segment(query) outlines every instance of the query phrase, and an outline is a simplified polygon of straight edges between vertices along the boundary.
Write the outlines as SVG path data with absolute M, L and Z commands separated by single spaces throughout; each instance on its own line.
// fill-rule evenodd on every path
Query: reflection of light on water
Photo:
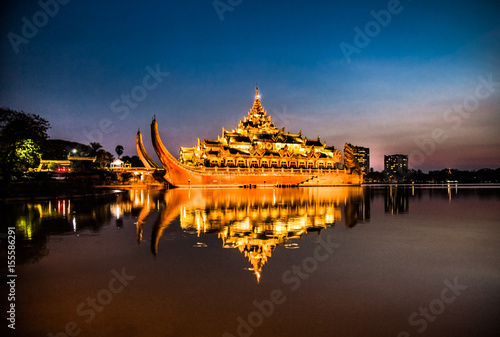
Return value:
M 42 218 L 51 216 L 53 212 L 51 202 L 47 203 L 27 204 L 26 207 L 26 211 L 21 216 L 17 217 L 15 224 L 16 228 L 16 232 L 23 236 L 23 239 L 32 241 L 33 237 L 40 228 Z
M 201 220 L 197 215 L 196 220 L 196 224 L 198 236 L 199 236 L 199 235 L 201 232 L 201 228 L 202 228 L 201 224 Z
M 267 208 L 263 209 L 261 211 L 261 215 L 264 219 L 265 218 L 269 217 L 269 209 Z
M 287 232 L 287 227 L 281 224 L 274 226 L 274 231 L 278 234 L 282 234 Z
M 244 209 L 242 209 L 238 211 L 237 214 L 237 218 L 240 219 L 246 217 L 246 210 Z
M 259 217 L 259 213 L 257 209 L 255 209 L 257 208 L 253 209 L 250 213 L 251 218 L 253 219 L 257 219 Z
M 340 188 L 315 190 L 309 189 L 285 190 L 275 189 L 233 190 L 229 193 L 225 191 L 210 191 L 190 189 L 186 191 L 178 190 L 167 192 L 166 198 L 167 202 L 166 214 L 180 215 L 179 220 L 182 230 L 186 233 L 195 234 L 200 237 L 207 233 L 215 233 L 222 241 L 222 246 L 227 249 L 237 248 L 248 260 L 252 266 L 251 269 L 259 281 L 262 274 L 262 269 L 278 245 L 283 245 L 287 249 L 296 249 L 300 246 L 296 243 L 291 243 L 290 239 L 300 239 L 309 232 L 318 232 L 333 225 L 342 218 L 342 199 L 345 205 L 356 197 L 361 195 L 362 189 L 345 189 Z M 202 243 L 198 242 L 195 246 L 200 248 Z M 363 213 L 360 219 L 364 219 Z
M 328 209 L 325 215 L 325 220 L 327 224 L 333 223 L 335 221 L 335 217 L 332 209 Z
M 453 184 L 455 188 L 454 189 L 455 195 L 459 194 L 458 193 L 458 183 L 454 182 L 447 182 L 447 188 L 449 200 L 451 202 L 452 197 L 453 193 L 452 184 Z
M 133 200 L 134 205 L 139 205 L 139 196 L 137 192 L 138 191 L 134 191 L 132 192 L 131 190 L 132 195 L 133 194 L 131 199 Z
M 17 219 L 16 226 L 16 231 L 21 232 L 26 240 L 31 240 L 33 235 L 32 231 L 32 227 L 26 217 L 20 217 Z
M 291 219 L 290 220 L 289 225 L 290 223 L 290 227 L 299 228 L 303 228 L 307 227 L 307 220 L 308 220 L 307 216 L 303 216 Z
M 282 202 L 276 205 L 274 196 L 272 201 L 274 205 L 262 202 L 263 198 L 257 198 L 253 200 L 247 200 L 229 195 L 225 195 L 225 199 L 220 200 L 212 199 L 201 199 L 199 204 L 185 204 L 180 207 L 180 223 L 185 232 L 196 234 L 200 237 L 202 233 L 217 231 L 218 237 L 222 239 L 224 248 L 229 249 L 238 248 L 248 259 L 252 265 L 250 269 L 255 273 L 258 282 L 261 277 L 263 268 L 275 247 L 282 244 L 288 249 L 296 249 L 300 246 L 296 243 L 284 243 L 288 240 L 300 238 L 307 233 L 308 228 L 325 228 L 335 223 L 337 213 L 340 220 L 340 209 L 336 208 L 329 200 L 318 203 L 294 199 L 294 203 Z M 201 247 L 199 243 L 194 247 Z
M 275 207 L 274 206 L 271 210 L 271 218 L 278 218 L 279 216 L 279 209 Z
M 57 212 L 63 215 L 64 216 L 66 216 L 66 200 L 62 199 L 63 200 L 57 200 Z
M 44 215 L 45 215 L 41 204 L 38 204 L 34 205 L 34 207 L 37 211 L 41 219 Z M 52 212 L 51 205 L 49 201 L 49 205 L 46 213 L 48 214 L 46 215 L 50 215 Z
M 77 217 L 73 216 L 72 223 L 73 227 L 73 231 L 76 232 L 77 228 L 76 222 L 76 218 Z
M 252 229 L 252 227 L 248 218 L 243 221 L 238 223 L 235 227 L 237 227 L 238 230 L 245 232 L 250 232 Z
M 118 219 L 121 217 L 121 210 L 119 205 L 117 204 L 116 203 L 115 210 L 115 214 L 114 214 L 117 220 Z

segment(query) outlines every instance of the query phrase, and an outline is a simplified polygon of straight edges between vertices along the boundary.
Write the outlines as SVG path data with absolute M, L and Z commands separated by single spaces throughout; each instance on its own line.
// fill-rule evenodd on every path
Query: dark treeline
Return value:
M 365 178 L 365 182 L 370 183 L 391 182 L 414 183 L 443 183 L 453 181 L 451 182 L 468 183 L 500 183 L 500 168 L 495 169 L 483 168 L 484 169 L 470 171 L 466 170 L 450 169 L 445 169 L 433 171 L 425 173 L 420 170 L 410 170 L 399 175 L 391 175 L 384 172 L 369 172 Z

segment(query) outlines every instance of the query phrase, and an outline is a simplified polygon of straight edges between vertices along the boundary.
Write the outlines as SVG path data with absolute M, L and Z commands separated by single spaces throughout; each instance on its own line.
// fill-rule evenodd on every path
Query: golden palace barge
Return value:
M 341 152 L 333 147 L 321 142 L 320 138 L 310 139 L 302 137 L 302 133 L 290 134 L 283 128 L 277 128 L 262 106 L 257 88 L 253 106 L 246 117 L 241 121 L 236 129 L 229 131 L 222 129 L 222 135 L 216 140 L 198 140 L 197 145 L 191 148 L 181 147 L 179 160 L 175 158 L 166 148 L 160 138 L 156 118 L 153 119 L 151 126 L 151 136 L 154 149 L 161 162 L 162 167 L 155 163 L 145 150 L 140 131 L 136 134 L 137 153 L 147 169 L 156 169 L 155 176 L 177 187 L 218 187 L 241 186 L 249 187 L 264 186 L 324 186 L 361 185 L 363 178 L 359 165 L 353 154 L 353 148 L 345 143 L 343 163 L 341 161 Z

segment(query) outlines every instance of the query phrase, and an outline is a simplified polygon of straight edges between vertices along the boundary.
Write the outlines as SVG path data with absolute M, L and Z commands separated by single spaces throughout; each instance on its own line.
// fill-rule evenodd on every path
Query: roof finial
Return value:
M 259 93 L 259 89 L 257 83 L 256 86 L 256 97 L 257 99 L 260 98 Z

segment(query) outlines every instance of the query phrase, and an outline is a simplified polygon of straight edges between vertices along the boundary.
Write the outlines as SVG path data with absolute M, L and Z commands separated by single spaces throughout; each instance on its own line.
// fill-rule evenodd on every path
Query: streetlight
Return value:
M 70 162 L 69 168 L 72 168 L 72 165 L 70 159 L 71 156 L 75 156 L 77 152 L 77 149 L 72 149 L 69 153 L 68 155 L 68 159 Z

